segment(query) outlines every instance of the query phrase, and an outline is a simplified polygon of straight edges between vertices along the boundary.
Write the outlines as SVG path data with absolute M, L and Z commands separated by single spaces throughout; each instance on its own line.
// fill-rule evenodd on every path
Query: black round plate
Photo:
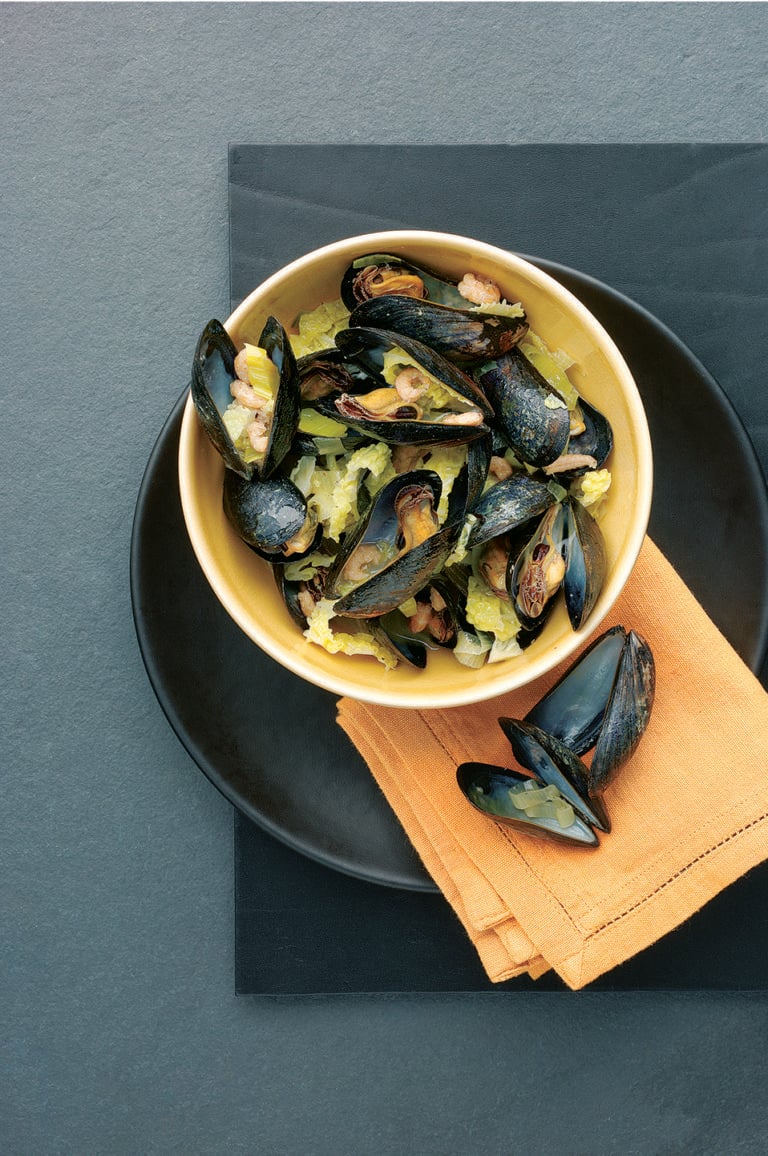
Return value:
M 302 681 L 269 658 L 234 625 L 211 591 L 191 549 L 181 511 L 177 479 L 178 435 L 186 391 L 162 430 L 149 461 L 137 502 L 131 551 L 131 588 L 136 629 L 147 672 L 164 712 L 190 755 L 221 792 L 252 820 L 296 850 L 338 870 L 387 886 L 429 891 L 434 886 L 360 756 L 336 724 L 335 696 Z M 650 534 L 748 665 L 758 671 L 768 636 L 768 595 L 765 578 L 768 558 L 768 501 L 761 470 L 746 432 L 721 389 L 690 351 L 662 324 L 641 307 L 594 279 L 538 258 L 536 263 L 564 284 L 598 317 L 621 349 L 635 377 L 646 408 L 654 450 L 655 482 Z

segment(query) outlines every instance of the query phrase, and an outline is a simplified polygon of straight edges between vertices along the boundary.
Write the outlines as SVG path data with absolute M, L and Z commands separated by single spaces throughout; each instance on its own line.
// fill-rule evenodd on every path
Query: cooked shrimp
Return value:
M 250 443 L 254 450 L 259 453 L 266 452 L 269 440 L 269 429 L 267 424 L 262 420 L 258 418 L 254 418 L 248 426 L 246 432 Z
M 269 404 L 268 399 L 259 394 L 246 382 L 240 379 L 235 379 L 230 386 L 230 392 L 233 398 L 241 405 L 249 409 L 256 410 L 260 410 L 265 408 Z
M 468 271 L 457 286 L 459 292 L 464 298 L 473 303 L 479 305 L 498 304 L 501 300 L 501 292 L 499 286 L 489 278 Z
M 551 463 L 543 468 L 543 472 L 549 475 L 555 474 L 585 467 L 592 469 L 597 468 L 597 462 L 595 458 L 589 455 L 579 454 L 566 454 L 561 456 Z
M 462 413 L 449 413 L 440 418 L 439 424 L 477 426 L 483 424 L 483 414 L 478 410 L 473 409 Z
M 249 379 L 247 361 L 247 353 L 244 348 L 237 355 L 234 360 L 234 370 L 237 378 L 248 384 Z
M 417 367 L 408 367 L 400 372 L 395 379 L 394 387 L 401 399 L 408 402 L 413 402 L 422 396 L 429 389 L 429 381 Z
M 503 457 L 493 455 L 490 460 L 489 472 L 499 481 L 506 480 L 514 473 L 514 469 L 510 463 Z

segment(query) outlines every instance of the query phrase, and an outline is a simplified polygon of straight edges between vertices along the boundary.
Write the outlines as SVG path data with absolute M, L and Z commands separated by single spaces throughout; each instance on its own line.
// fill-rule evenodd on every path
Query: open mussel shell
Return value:
M 287 453 L 298 426 L 300 407 L 300 399 L 296 361 L 287 335 L 283 327 L 276 318 L 269 316 L 257 344 L 265 351 L 279 372 L 279 381 L 276 393 L 274 412 L 270 430 L 268 446 L 258 472 L 263 479 L 269 478 Z
M 613 448 L 613 435 L 610 423 L 604 415 L 584 399 L 580 398 L 577 404 L 585 425 L 584 431 L 568 439 L 567 455 L 585 455 L 595 459 L 597 469 L 605 463 Z M 584 466 L 566 472 L 562 476 L 568 479 L 583 475 L 590 467 Z
M 538 371 L 518 349 L 512 349 L 479 375 L 479 382 L 495 412 L 497 424 L 515 455 L 524 462 L 537 467 L 547 466 L 563 455 L 569 438 L 570 426 L 570 415 L 566 405 Z
M 548 692 L 528 713 L 525 720 L 557 738 L 580 756 L 592 749 L 597 741 L 628 634 L 623 626 L 615 626 L 604 633 L 591 645 Z
M 617 772 L 633 754 L 650 720 L 655 690 L 655 663 L 648 643 L 640 635 L 621 626 L 615 626 L 604 633 L 590 646 L 541 700 L 529 711 L 525 721 L 550 734 L 580 756 L 595 748 L 587 780 L 587 788 L 591 796 L 602 792 Z
M 256 474 L 265 479 L 273 473 L 289 449 L 298 424 L 300 408 L 296 364 L 285 330 L 274 317 L 268 317 L 258 342 L 278 370 L 279 379 L 270 426 L 268 445 L 260 461 L 246 462 L 233 443 L 221 417 L 232 401 L 230 386 L 237 376 L 233 366 L 237 350 L 221 323 L 214 319 L 205 328 L 197 344 L 193 361 L 191 387 L 193 402 L 205 432 L 222 457 L 228 469 L 246 479 Z
M 326 588 L 327 596 L 332 597 L 351 559 L 353 572 L 355 568 L 353 553 L 361 546 L 384 544 L 384 556 L 389 549 L 394 560 L 338 599 L 335 606 L 336 614 L 359 618 L 379 617 L 395 609 L 423 588 L 448 557 L 459 535 L 466 505 L 467 487 L 467 470 L 465 465 L 451 490 L 447 519 L 439 529 L 435 515 L 432 529 L 427 520 L 431 515 L 426 508 L 427 500 L 435 512 L 442 492 L 439 476 L 428 470 L 416 471 L 397 476 L 381 490 L 360 526 L 349 534 L 329 573 Z M 414 545 L 408 548 L 401 515 L 398 511 L 401 492 L 423 489 L 422 509 L 418 514 L 418 525 Z M 413 538 L 409 527 L 407 538 Z
M 564 550 L 566 565 L 563 588 L 569 619 L 574 630 L 579 630 L 593 610 L 603 585 L 607 569 L 607 559 L 604 538 L 597 522 L 583 505 L 577 501 L 568 499 L 564 502 L 565 518 L 565 532 Z
M 485 394 L 475 381 L 455 365 L 421 342 L 409 337 L 372 327 L 343 329 L 334 339 L 347 360 L 356 361 L 367 371 L 377 377 L 382 373 L 384 354 L 395 348 L 401 349 L 427 373 L 465 402 L 481 411 L 486 419 L 494 418 L 494 411 Z
M 478 519 L 470 534 L 467 544 L 470 549 L 493 538 L 500 536 L 540 515 L 555 503 L 555 498 L 547 485 L 525 473 L 521 472 L 495 484 L 468 511 Z
M 491 819 L 527 834 L 588 847 L 598 847 L 598 838 L 588 824 L 577 814 L 573 812 L 573 821 L 564 827 L 556 816 L 557 807 L 537 809 L 555 811 L 555 815 L 530 813 L 520 803 L 527 795 L 544 785 L 536 778 L 530 778 L 510 769 L 482 763 L 468 762 L 457 767 L 457 781 L 460 789 L 469 802 L 479 811 Z
M 298 560 L 311 552 L 322 533 L 322 528 L 316 525 L 308 512 L 305 499 L 296 486 L 287 478 L 279 477 L 262 481 L 258 478 L 246 479 L 228 470 L 224 473 L 223 506 L 226 517 L 238 535 L 261 556 L 273 563 Z
M 502 355 L 523 339 L 529 327 L 524 316 L 486 314 L 468 308 L 469 303 L 465 301 L 463 309 L 398 295 L 387 295 L 366 300 L 354 309 L 349 320 L 350 327 L 364 326 L 390 331 L 421 342 L 443 356 L 458 363 L 476 363 L 490 360 Z
M 553 600 L 563 582 L 566 570 L 566 564 L 563 554 L 566 520 L 565 510 L 561 503 L 556 503 L 546 510 L 524 548 L 516 555 L 515 551 L 510 552 L 507 574 L 507 591 L 521 622 L 526 628 L 531 629 L 551 610 Z
M 451 570 L 447 569 L 433 577 L 425 587 L 414 596 L 419 610 L 415 616 L 417 623 L 426 618 L 427 622 L 420 630 L 413 627 L 413 618 L 409 619 L 398 608 L 377 619 L 377 624 L 385 633 L 389 641 L 408 662 L 421 669 L 425 668 L 428 651 L 443 648 L 455 648 L 459 629 L 470 629 L 464 614 L 464 607 L 466 600 L 466 579 L 464 579 L 464 589 L 455 581 Z
M 453 307 L 466 308 L 468 301 L 458 291 L 457 284 L 446 279 L 441 275 L 394 255 L 375 253 L 357 258 L 347 269 L 342 278 L 340 293 L 345 305 L 351 310 L 364 301 L 391 294 L 426 300 Z
M 600 802 L 589 798 L 589 770 L 569 747 L 547 732 L 525 721 L 501 716 L 498 721 L 501 728 L 511 745 L 515 757 L 522 766 L 529 770 L 545 783 L 554 786 L 587 823 L 603 831 L 610 831 L 610 823 Z
M 354 387 L 354 376 L 345 365 L 343 355 L 337 347 L 328 349 L 305 355 L 297 360 L 297 370 L 300 395 L 303 402 L 310 403 L 335 393 L 350 392 Z
M 633 754 L 649 722 L 655 693 L 655 664 L 651 650 L 645 639 L 634 631 L 630 631 L 626 639 L 596 745 L 589 773 L 589 789 L 592 794 L 601 792 Z
M 220 416 L 232 400 L 230 385 L 236 377 L 234 366 L 237 349 L 225 329 L 218 320 L 213 319 L 206 326 L 198 340 L 193 360 L 191 383 L 191 394 L 201 424 L 208 437 L 223 459 L 227 468 L 249 479 L 254 471 L 254 465 L 244 463 L 234 446 Z

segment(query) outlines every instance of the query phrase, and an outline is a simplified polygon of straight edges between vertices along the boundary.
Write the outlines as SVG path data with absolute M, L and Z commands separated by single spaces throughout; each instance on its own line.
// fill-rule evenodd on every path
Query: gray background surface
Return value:
M 299 1000 L 237 999 L 233 993 L 231 810 L 185 756 L 154 700 L 135 645 L 128 593 L 128 547 L 135 495 L 153 441 L 182 384 L 200 320 L 227 310 L 226 143 L 764 140 L 768 99 L 764 75 L 765 5 L 558 4 L 4 5 L 0 38 L 4 317 L 2 550 L 3 594 L 0 1008 L 0 1148 L 5 1153 L 257 1153 L 759 1152 L 768 1124 L 764 1077 L 768 998 L 764 995 L 500 995 Z

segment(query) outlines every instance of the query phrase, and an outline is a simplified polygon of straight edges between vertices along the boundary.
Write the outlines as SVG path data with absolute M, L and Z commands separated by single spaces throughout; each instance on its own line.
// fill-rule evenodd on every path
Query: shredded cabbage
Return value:
M 468 514 L 464 523 L 458 540 L 451 553 L 448 557 L 445 564 L 447 567 L 461 562 L 466 558 L 467 552 L 467 540 L 473 528 L 477 523 L 478 519 L 474 514 Z
M 294 353 L 297 358 L 334 347 L 335 334 L 348 326 L 349 311 L 340 299 L 322 304 L 313 310 L 300 314 L 294 323 L 299 332 L 288 335 Z
M 521 302 L 510 303 L 505 300 L 496 303 L 492 303 L 480 305 L 472 305 L 468 303 L 467 308 L 472 311 L 477 312 L 481 314 L 516 317 L 523 317 L 525 314 Z
M 438 519 L 441 525 L 447 516 L 449 499 L 454 483 L 466 461 L 467 453 L 466 445 L 451 446 L 445 445 L 431 449 L 429 458 L 425 463 L 425 467 L 434 471 L 440 476 L 442 483 L 441 496 L 437 511 Z
M 561 395 L 569 410 L 573 410 L 578 402 L 579 396 L 575 388 L 566 375 L 563 363 L 573 364 L 573 360 L 562 351 L 551 351 L 537 334 L 530 330 L 518 347 L 523 354 L 555 390 Z
M 503 600 L 494 595 L 482 580 L 472 575 L 468 581 L 468 590 L 466 606 L 466 617 L 469 622 L 480 630 L 492 633 L 499 641 L 506 642 L 515 639 L 520 629 L 520 623 L 511 603 Z
M 574 482 L 571 488 L 571 492 L 576 500 L 580 502 L 598 521 L 602 513 L 606 497 L 612 481 L 611 472 L 606 469 L 588 471 Z
M 327 599 L 322 599 L 317 602 L 313 611 L 308 620 L 308 625 L 303 634 L 308 640 L 322 647 L 331 654 L 342 653 L 349 655 L 361 654 L 373 656 L 389 670 L 397 666 L 397 659 L 392 651 L 363 629 L 353 634 L 345 632 L 334 632 L 329 624 L 334 617 L 334 601 Z
M 457 641 L 452 653 L 455 659 L 462 665 L 475 669 L 482 667 L 491 648 L 492 643 L 490 638 L 485 635 L 471 633 L 459 630 L 457 634 Z
M 392 467 L 389 446 L 382 442 L 360 448 L 350 455 L 347 461 L 328 458 L 326 467 L 316 464 L 310 480 L 307 493 L 308 503 L 324 526 L 329 537 L 335 540 L 353 524 L 357 516 L 357 503 L 360 474 L 365 470 L 369 470 L 372 477 L 377 479 Z

